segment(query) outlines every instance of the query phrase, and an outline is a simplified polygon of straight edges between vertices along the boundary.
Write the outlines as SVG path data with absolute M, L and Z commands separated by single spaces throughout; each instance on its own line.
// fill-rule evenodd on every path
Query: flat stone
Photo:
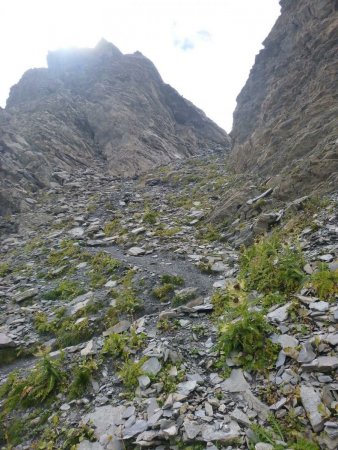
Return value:
M 181 395 L 187 396 L 188 395 L 193 391 L 194 391 L 197 386 L 197 381 L 195 380 L 191 380 L 193 381 L 188 381 L 179 383 L 177 386 L 177 393 Z
M 131 256 L 141 256 L 145 254 L 145 249 L 140 247 L 130 247 L 132 248 L 128 249 L 128 254 Z
M 68 304 L 68 308 L 67 313 L 70 315 L 75 315 L 78 311 L 94 302 L 94 295 L 92 291 L 89 291 L 89 292 L 79 296 L 74 299 L 70 302 Z
M 222 428 L 219 428 L 214 425 L 208 425 L 206 424 L 202 426 L 202 440 L 206 442 L 210 442 L 217 441 L 224 443 L 230 442 L 240 437 L 240 427 L 236 422 L 232 421 L 228 424 L 224 425 L 221 423 Z
M 127 407 L 125 411 L 124 411 L 122 415 L 122 419 L 127 419 L 133 415 L 134 415 L 135 411 L 135 407 L 134 406 L 131 406 Z
M 329 263 L 333 261 L 334 258 L 332 254 L 325 254 L 320 256 L 317 258 L 321 261 Z
M 98 442 L 91 442 L 87 440 L 82 440 L 78 445 L 77 449 L 80 450 L 104 450 L 104 447 Z
M 67 411 L 72 407 L 67 403 L 65 403 L 61 405 L 60 408 L 61 411 Z
M 264 443 L 260 442 L 255 445 L 255 450 L 274 450 L 274 449 L 273 445 L 266 443 Z
M 81 356 L 86 356 L 94 354 L 97 352 L 97 348 L 94 341 L 93 340 L 89 340 L 91 341 L 88 341 L 85 347 L 85 348 L 82 349 L 80 353 L 81 353 Z
M 325 312 L 328 311 L 329 307 L 330 306 L 328 302 L 322 301 L 317 301 L 319 302 L 314 302 L 309 304 L 309 308 L 312 310 L 321 312 Z
M 304 344 L 303 344 L 302 348 L 298 356 L 297 361 L 301 363 L 309 363 L 313 361 L 316 357 L 316 355 L 313 350 L 311 343 L 308 341 Z
M 103 435 L 111 435 L 113 441 L 118 440 L 119 426 L 124 422 L 122 416 L 126 409 L 124 406 L 120 406 L 114 407 L 110 405 L 104 405 L 106 406 L 96 407 L 92 413 L 86 414 L 83 418 L 83 422 L 86 423 L 92 422 L 95 427 L 95 435 L 98 440 Z
M 238 408 L 236 408 L 230 415 L 231 418 L 240 424 L 249 427 L 251 426 L 251 422 L 247 415 L 242 411 Z
M 329 343 L 332 346 L 337 346 L 338 344 L 338 333 L 331 333 L 326 336 L 325 341 Z
M 121 320 L 121 321 L 117 323 L 117 324 L 110 328 L 109 329 L 110 332 L 119 334 L 129 330 L 131 323 L 127 320 Z
M 215 262 L 211 267 L 211 271 L 215 273 L 223 273 L 226 269 L 227 268 L 224 263 L 220 262 Z
M 147 230 L 143 227 L 140 227 L 136 228 L 130 231 L 132 232 L 129 233 L 136 235 L 138 235 L 143 233 Z
M 335 370 L 338 366 L 338 357 L 334 356 L 320 356 L 312 361 L 311 363 L 307 364 L 303 364 L 302 368 L 304 372 L 305 371 L 309 371 L 328 372 Z
M 176 403 L 186 399 L 187 396 L 185 395 L 180 394 L 176 393 L 172 393 L 170 394 L 169 394 L 163 406 L 163 409 L 171 409 L 175 402 Z
M 250 409 L 251 409 L 257 412 L 260 418 L 264 420 L 267 420 L 269 413 L 269 408 L 250 391 L 252 390 L 246 390 L 242 394 Z
M 243 373 L 241 369 L 233 369 L 229 378 L 227 379 L 222 383 L 221 384 L 221 388 L 223 391 L 235 393 L 233 392 L 242 392 L 247 390 L 250 389 L 250 385 L 248 383 L 245 379 Z
M 85 232 L 85 230 L 81 227 L 76 227 L 69 230 L 68 233 L 70 235 L 74 238 L 78 238 L 78 239 L 83 237 Z
M 16 346 L 15 342 L 13 341 L 11 337 L 10 337 L 4 333 L 0 332 L 0 348 L 12 348 Z
M 108 288 L 113 288 L 117 286 L 117 281 L 115 280 L 109 280 L 104 286 Z
M 161 371 L 162 366 L 158 359 L 155 357 L 150 357 L 142 366 L 142 371 L 146 373 L 147 374 L 155 375 Z
M 319 413 L 320 409 L 323 404 L 322 404 L 320 396 L 316 390 L 312 387 L 301 385 L 300 390 L 300 396 L 302 403 L 310 422 L 314 432 L 320 432 L 324 427 L 324 423 L 326 419 Z
M 283 349 L 297 346 L 299 342 L 297 339 L 292 336 L 285 334 L 281 335 L 277 335 L 277 337 L 275 341 L 273 342 L 278 342 L 281 346 Z
M 267 319 L 272 322 L 280 323 L 286 321 L 288 317 L 288 308 L 290 307 L 291 303 L 288 303 L 283 306 L 278 308 L 273 311 L 269 312 L 267 315 Z
M 39 294 L 37 293 L 39 292 L 37 288 L 33 288 L 20 292 L 19 292 L 14 295 L 14 300 L 18 303 L 20 303 L 31 298 L 32 298 Z
M 150 385 L 151 381 L 149 377 L 145 375 L 142 375 L 138 377 L 138 380 L 140 388 L 144 390 L 145 389 Z
M 124 429 L 123 434 L 123 438 L 125 439 L 129 439 L 135 436 L 136 435 L 141 433 L 147 430 L 148 429 L 148 425 L 147 421 L 143 420 L 138 420 L 129 428 Z
M 193 422 L 191 421 L 185 420 L 183 424 L 183 427 L 187 435 L 188 439 L 192 439 L 191 440 L 195 439 L 202 429 L 202 425 L 197 424 L 197 422 Z

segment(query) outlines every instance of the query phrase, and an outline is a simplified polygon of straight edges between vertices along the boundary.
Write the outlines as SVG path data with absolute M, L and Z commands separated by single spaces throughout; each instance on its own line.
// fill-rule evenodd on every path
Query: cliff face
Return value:
M 334 190 L 338 181 L 338 133 L 337 128 L 338 100 L 338 2 L 331 0 L 281 0 L 281 15 L 263 44 L 264 48 L 257 56 L 248 80 L 238 97 L 231 136 L 233 140 L 232 162 L 237 171 L 246 171 L 255 172 L 265 177 L 274 176 L 269 185 L 275 188 L 274 195 L 281 199 L 293 198 L 315 190 L 319 192 Z
M 12 87 L 5 111 L 0 108 L 0 215 L 18 207 L 21 198 L 29 196 L 27 192 L 45 186 L 58 179 L 54 172 L 71 171 L 78 167 L 97 167 L 110 173 L 122 176 L 134 175 L 156 165 L 210 150 L 229 148 L 229 139 L 225 132 L 205 116 L 203 112 L 182 97 L 172 88 L 163 82 L 154 65 L 139 52 L 131 55 L 124 55 L 110 43 L 102 40 L 95 49 L 58 51 L 48 54 L 48 68 L 28 70 L 16 86 Z

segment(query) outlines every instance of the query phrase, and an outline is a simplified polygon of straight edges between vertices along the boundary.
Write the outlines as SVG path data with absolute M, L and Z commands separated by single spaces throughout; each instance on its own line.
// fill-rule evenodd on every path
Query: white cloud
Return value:
M 256 54 L 279 13 L 278 0 L 92 0 L 0 0 L 0 25 L 1 59 L 0 104 L 4 105 L 10 86 L 17 82 L 25 70 L 31 67 L 46 66 L 46 52 L 60 47 L 71 46 L 94 46 L 103 37 L 117 46 L 124 54 L 139 50 L 154 62 L 165 82 L 169 83 L 183 95 L 205 111 L 209 117 L 230 131 L 235 100 L 248 75 Z

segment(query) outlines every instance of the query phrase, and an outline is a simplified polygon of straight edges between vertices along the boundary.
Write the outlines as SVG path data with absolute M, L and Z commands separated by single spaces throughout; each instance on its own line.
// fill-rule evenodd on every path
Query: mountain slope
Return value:
M 18 198 L 29 196 L 27 192 L 60 180 L 53 173 L 63 171 L 70 172 L 77 167 L 97 167 L 111 174 L 122 176 L 131 176 L 161 163 L 210 150 L 227 149 L 230 141 L 225 132 L 205 116 L 203 112 L 182 97 L 172 88 L 163 82 L 154 65 L 139 52 L 131 55 L 124 55 L 113 45 L 103 40 L 94 49 L 62 50 L 50 53 L 48 57 L 48 68 L 28 70 L 16 86 L 12 87 L 5 111 L 0 109 L 0 214 L 19 204 Z
M 282 200 L 315 190 L 319 192 L 334 190 L 338 180 L 337 124 L 338 104 L 337 100 L 338 64 L 337 56 L 338 42 L 338 3 L 331 0 L 297 1 L 281 0 L 281 14 L 269 35 L 264 42 L 264 48 L 258 55 L 247 82 L 238 97 L 231 136 L 233 140 L 232 162 L 235 168 L 241 172 L 246 171 L 255 172 L 266 177 L 274 176 L 270 183 L 275 189 L 274 195 Z

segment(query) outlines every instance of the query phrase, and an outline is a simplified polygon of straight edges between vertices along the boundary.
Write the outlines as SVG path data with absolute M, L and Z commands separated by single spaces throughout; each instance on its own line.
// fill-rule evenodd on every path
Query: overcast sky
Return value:
M 232 114 L 236 104 L 235 99 L 246 80 L 257 53 L 280 12 L 278 0 L 0 0 L 0 40 L 1 52 L 0 105 L 4 107 L 11 86 L 19 80 L 24 71 L 30 68 L 46 66 L 46 55 L 49 50 L 70 46 L 93 47 L 102 37 L 113 43 L 124 53 L 131 53 L 138 50 L 153 61 L 165 82 L 169 83 L 185 97 L 205 111 L 207 115 L 227 131 L 231 130 Z

